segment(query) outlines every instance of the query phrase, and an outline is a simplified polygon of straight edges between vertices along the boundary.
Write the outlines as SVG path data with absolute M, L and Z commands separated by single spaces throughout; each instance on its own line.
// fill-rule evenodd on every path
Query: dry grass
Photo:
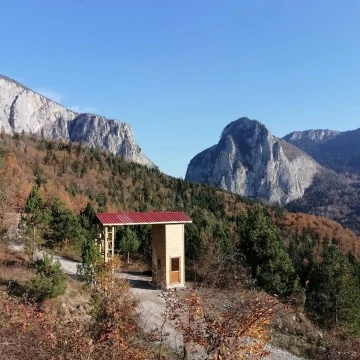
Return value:
M 120 333 L 121 337 L 114 351 L 117 332 L 110 332 L 109 324 L 112 318 L 103 315 L 96 322 L 91 315 L 94 303 L 89 289 L 82 283 L 68 276 L 66 293 L 56 298 L 47 300 L 40 304 L 28 302 L 24 292 L 24 284 L 36 273 L 30 266 L 30 259 L 28 255 L 18 252 L 9 251 L 4 243 L 0 243 L 0 359 L 18 360 L 49 359 L 106 359 L 111 358 L 131 360 L 155 359 L 157 348 L 137 327 L 134 301 L 130 295 L 127 284 L 120 292 L 112 295 L 112 300 L 103 308 L 108 310 L 111 303 L 114 307 L 114 317 L 116 314 L 116 324 L 122 325 Z M 108 287 L 105 298 L 108 298 L 111 291 Z M 165 359 L 175 359 L 167 355 Z M 127 304 L 128 308 L 122 309 Z M 123 348 L 127 349 L 126 355 Z
M 22 296 L 24 291 L 23 289 L 25 284 L 35 273 L 34 269 L 31 269 L 29 265 L 29 256 L 24 253 L 14 252 L 7 249 L 6 244 L 0 242 L 0 287 L 4 290 L 18 296 Z
M 139 254 L 131 254 L 130 257 L 130 261 L 128 265 L 127 260 L 127 254 L 121 254 L 120 257 L 121 267 L 121 271 L 132 272 L 142 273 L 143 272 L 147 272 L 151 270 L 149 266 L 143 258 L 144 257 L 137 255 Z

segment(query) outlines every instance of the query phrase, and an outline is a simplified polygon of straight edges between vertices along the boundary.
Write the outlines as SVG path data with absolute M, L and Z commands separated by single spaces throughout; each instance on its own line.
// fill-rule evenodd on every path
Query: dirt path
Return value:
M 129 282 L 135 296 L 139 301 L 138 309 L 137 310 L 140 315 L 140 325 L 146 332 L 150 333 L 160 329 L 164 325 L 164 333 L 170 334 L 165 338 L 165 342 L 174 349 L 181 352 L 182 344 L 182 337 L 175 327 L 168 323 L 164 324 L 163 321 L 163 314 L 165 310 L 165 301 L 161 296 L 161 290 L 155 289 L 151 284 L 151 277 L 137 274 L 121 273 L 119 271 L 119 276 L 125 277 Z M 269 356 L 264 359 L 268 360 L 304 360 L 286 351 L 268 345 L 267 349 L 271 352 Z M 66 273 L 72 275 L 76 274 L 77 266 L 77 262 L 59 257 L 60 256 L 54 256 L 54 260 L 58 260 Z
M 147 276 L 124 273 L 120 273 L 119 275 L 125 277 L 130 284 L 135 297 L 139 300 L 138 311 L 140 315 L 140 325 L 147 333 L 158 332 L 163 326 L 163 333 L 169 334 L 163 340 L 176 351 L 180 352 L 183 344 L 182 337 L 172 324 L 171 326 L 167 321 L 164 325 L 163 315 L 165 310 L 165 301 L 161 296 L 161 290 L 155 289 L 151 284 L 151 277 Z
M 122 273 L 121 276 L 125 276 L 131 285 L 134 294 L 139 300 L 139 305 L 138 310 L 140 314 L 141 323 L 144 330 L 150 332 L 155 329 L 160 328 L 163 324 L 163 314 L 165 310 L 165 301 L 161 296 L 161 290 L 158 290 L 152 287 L 151 282 L 151 277 L 146 276 Z M 182 337 L 173 325 L 166 323 L 164 331 L 170 334 L 169 335 L 166 340 L 167 344 L 175 349 L 180 351 L 182 344 Z M 270 355 L 264 359 L 268 360 L 304 360 L 284 350 L 279 349 L 269 345 L 265 347 L 270 351 Z

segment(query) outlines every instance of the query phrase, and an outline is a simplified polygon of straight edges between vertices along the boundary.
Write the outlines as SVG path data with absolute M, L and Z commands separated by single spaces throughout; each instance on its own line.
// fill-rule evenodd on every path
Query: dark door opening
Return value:
M 172 284 L 176 283 L 180 283 L 180 257 L 176 257 L 178 258 L 171 258 L 171 264 L 170 279 L 170 283 Z

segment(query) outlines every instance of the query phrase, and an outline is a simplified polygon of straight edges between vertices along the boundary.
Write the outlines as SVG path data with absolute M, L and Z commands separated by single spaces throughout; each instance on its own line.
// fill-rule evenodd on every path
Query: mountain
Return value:
M 312 144 L 318 145 L 326 142 L 338 136 L 340 133 L 339 131 L 323 129 L 318 129 L 314 130 L 300 131 L 295 131 L 285 136 L 283 139 L 288 142 L 294 144 L 308 144 L 309 146 Z
M 215 186 L 240 195 L 264 199 L 274 203 L 285 204 L 302 196 L 307 188 L 311 185 L 315 176 L 325 170 L 317 162 L 301 150 L 283 140 L 273 136 L 267 128 L 259 122 L 244 117 L 230 123 L 225 127 L 217 144 L 203 151 L 194 157 L 189 163 L 186 175 L 186 180 L 214 185 Z
M 4 76 L 0 76 L 0 127 L 2 131 L 9 134 L 18 133 L 40 134 L 47 138 L 66 140 L 83 143 L 89 146 L 100 148 L 122 156 L 127 160 L 151 167 L 155 166 L 151 160 L 147 158 L 135 141 L 133 133 L 129 125 L 115 120 L 110 120 L 98 115 L 88 114 L 78 114 L 37 93 L 15 81 Z
M 322 165 L 340 173 L 349 172 L 360 174 L 360 128 L 356 130 L 341 132 L 330 130 L 316 130 L 298 131 L 290 133 L 283 138 L 286 141 L 300 148 L 306 152 Z
M 297 131 L 286 135 L 283 139 L 305 151 L 323 166 L 333 170 L 339 174 L 332 173 L 316 176 L 312 184 L 305 192 L 302 198 L 297 199 L 287 204 L 287 209 L 291 211 L 299 212 L 305 212 L 328 217 L 355 231 L 360 235 L 360 129 L 351 131 L 341 132 L 330 130 L 317 130 Z

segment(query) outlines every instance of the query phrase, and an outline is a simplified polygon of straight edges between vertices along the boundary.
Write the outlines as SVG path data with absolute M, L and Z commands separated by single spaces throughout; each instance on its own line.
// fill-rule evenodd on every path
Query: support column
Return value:
M 96 228 L 96 232 L 97 236 L 95 240 L 95 242 L 98 247 L 100 255 L 105 259 L 105 228 L 101 225 L 97 225 Z
M 107 262 L 114 257 L 114 253 L 115 233 L 115 226 L 105 226 L 104 237 L 104 262 Z
M 114 258 L 114 253 L 115 237 L 115 226 L 112 226 L 112 235 L 111 240 L 112 244 L 111 249 L 112 247 L 112 258 Z
M 104 245 L 105 249 L 104 247 L 104 262 L 107 262 L 108 260 L 108 244 L 109 246 L 108 241 L 108 228 L 109 227 L 105 226 L 105 230 Z

